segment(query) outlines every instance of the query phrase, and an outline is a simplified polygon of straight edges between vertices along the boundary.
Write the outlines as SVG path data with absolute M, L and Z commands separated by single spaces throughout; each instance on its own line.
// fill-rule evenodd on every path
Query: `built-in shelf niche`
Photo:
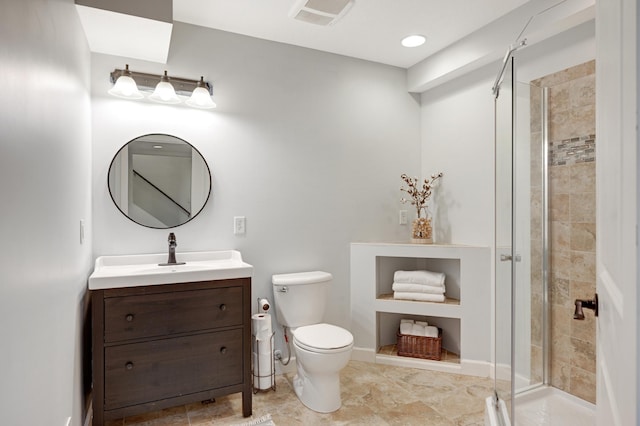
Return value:
M 397 334 L 401 319 L 410 319 L 428 322 L 431 325 L 439 327 L 443 330 L 442 345 L 443 348 L 455 354 L 460 354 L 460 319 L 419 315 L 411 315 L 400 313 L 393 313 L 377 312 L 378 336 L 378 350 L 382 347 L 395 344 L 397 340 Z
M 394 279 L 394 273 L 399 270 L 405 270 L 409 271 L 418 270 L 425 270 L 435 272 L 440 272 L 445 274 L 446 297 L 448 298 L 460 300 L 460 259 L 455 259 L 403 257 L 376 256 L 376 280 L 377 296 L 388 295 L 393 293 L 392 286 Z
M 491 250 L 487 247 L 448 244 L 366 243 L 351 243 L 351 306 L 352 316 L 351 329 L 354 336 L 353 359 L 414 368 L 424 368 L 473 375 L 486 376 L 490 375 L 491 335 Z M 396 355 L 395 346 L 401 318 L 424 320 L 443 329 L 443 347 L 448 350 L 442 362 Z M 425 270 L 445 273 L 446 301 L 442 303 L 393 299 L 392 288 L 394 273 L 398 270 Z M 459 355 L 450 357 L 451 352 Z

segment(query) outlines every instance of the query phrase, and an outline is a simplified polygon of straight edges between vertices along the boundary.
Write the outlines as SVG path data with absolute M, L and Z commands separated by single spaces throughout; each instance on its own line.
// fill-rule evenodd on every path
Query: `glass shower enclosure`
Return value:
M 495 327 L 494 368 L 493 374 L 495 379 L 493 402 L 499 424 L 508 425 L 515 421 L 514 394 L 548 383 L 548 342 L 547 279 L 547 221 L 546 142 L 548 138 L 543 124 L 545 91 L 534 85 L 517 82 L 514 73 L 514 58 L 510 55 L 505 61 L 502 75 L 497 79 L 494 87 L 495 129 L 495 271 L 494 323 Z

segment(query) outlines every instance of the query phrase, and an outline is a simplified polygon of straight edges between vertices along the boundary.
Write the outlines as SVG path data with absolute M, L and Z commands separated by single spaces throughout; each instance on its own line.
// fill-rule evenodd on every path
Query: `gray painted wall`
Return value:
M 72 417 L 72 425 L 81 425 L 84 418 L 83 360 L 82 356 L 86 279 L 92 267 L 90 230 L 91 226 L 90 186 L 91 148 L 89 83 L 90 55 L 73 0 L 3 0 L 0 4 L 0 79 L 3 83 L 2 100 L 0 104 L 0 193 L 2 197 L 2 216 L 0 233 L 4 247 L 0 256 L 0 401 L 1 423 L 8 425 L 65 425 L 68 417 Z M 80 245 L 79 222 L 85 220 L 87 239 Z
M 213 195 L 203 212 L 189 223 L 175 229 L 179 251 L 240 249 L 246 261 L 254 265 L 253 297 L 272 297 L 271 274 L 311 270 L 326 270 L 335 276 L 326 320 L 345 327 L 350 327 L 349 243 L 353 241 L 409 241 L 409 226 L 398 226 L 398 210 L 407 207 L 400 204 L 401 173 L 418 174 L 420 169 L 420 102 L 406 91 L 406 71 L 398 68 L 176 22 L 173 32 L 171 50 L 166 68 L 170 75 L 195 79 L 202 75 L 213 84 L 218 109 L 211 111 L 123 100 L 108 96 L 109 72 L 129 62 L 131 70 L 162 74 L 163 65 L 98 54 L 92 56 L 94 255 L 167 252 L 167 231 L 144 228 L 126 219 L 113 205 L 107 190 L 107 172 L 112 157 L 124 143 L 142 134 L 167 132 L 191 142 L 202 154 L 213 171 Z M 233 216 L 247 217 L 247 235 L 233 236 Z M 282 346 L 280 335 L 276 346 Z

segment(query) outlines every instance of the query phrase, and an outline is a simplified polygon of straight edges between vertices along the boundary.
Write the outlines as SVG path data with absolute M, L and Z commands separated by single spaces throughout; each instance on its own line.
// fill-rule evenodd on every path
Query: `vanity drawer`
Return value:
M 104 407 L 106 411 L 137 404 L 151 402 L 169 398 L 242 383 L 243 354 L 242 330 L 238 329 L 174 338 L 114 346 L 105 348 L 105 380 Z
M 242 287 L 222 287 L 196 290 L 104 298 L 104 342 L 113 342 L 132 339 L 171 335 L 181 333 L 231 326 L 241 325 L 243 321 Z

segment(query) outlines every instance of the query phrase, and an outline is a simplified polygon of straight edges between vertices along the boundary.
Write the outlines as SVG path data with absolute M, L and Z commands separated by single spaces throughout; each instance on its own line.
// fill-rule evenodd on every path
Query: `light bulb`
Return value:
M 160 82 L 157 85 L 153 93 L 149 98 L 150 99 L 156 102 L 170 104 L 176 104 L 181 102 L 177 96 L 173 87 L 170 83 L 167 75 L 167 71 L 165 70 Z
M 192 107 L 205 109 L 209 109 L 216 108 L 217 105 L 215 103 L 212 99 L 210 94 L 204 83 L 203 76 L 200 80 L 197 85 L 197 86 L 192 93 L 191 97 L 186 101 L 186 104 Z
M 412 36 L 405 37 L 401 42 L 402 46 L 407 47 L 416 47 L 420 46 L 426 42 L 426 37 L 425 37 L 421 35 L 410 35 Z
M 121 76 L 117 80 L 113 88 L 108 91 L 108 93 L 114 96 L 126 99 L 139 99 L 143 98 L 142 92 L 140 93 L 134 80 L 132 77 L 127 64 L 125 69 Z

